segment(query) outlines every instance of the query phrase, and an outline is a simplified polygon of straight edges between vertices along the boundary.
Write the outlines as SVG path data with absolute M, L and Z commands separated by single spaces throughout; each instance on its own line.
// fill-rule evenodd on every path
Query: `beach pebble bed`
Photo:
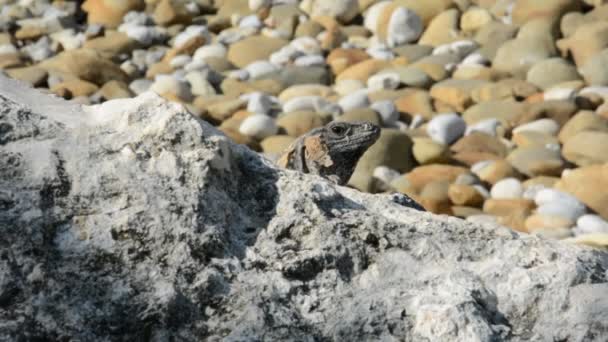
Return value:
M 608 248 L 608 57 L 608 4 L 602 1 L 576 0 L 524 1 L 438 0 L 434 1 L 314 0 L 88 0 L 83 2 L 38 0 L 0 0 L 0 70 L 9 76 L 66 99 L 88 105 L 119 98 L 128 98 L 152 90 L 169 100 L 181 103 L 189 112 L 213 124 L 233 140 L 274 159 L 298 136 L 331 121 L 370 121 L 382 127 L 381 136 L 360 161 L 348 185 L 366 192 L 399 192 L 409 195 L 433 213 L 452 215 L 477 222 L 494 221 L 521 232 Z

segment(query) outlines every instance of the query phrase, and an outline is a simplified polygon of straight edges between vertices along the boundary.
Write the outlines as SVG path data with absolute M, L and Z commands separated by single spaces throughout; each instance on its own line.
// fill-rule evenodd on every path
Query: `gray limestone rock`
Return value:
M 172 104 L 151 93 L 89 107 L 70 103 L 40 93 L 0 76 L 0 341 L 62 340 L 81 341 L 380 341 L 599 341 L 608 339 L 608 254 L 596 250 L 519 234 L 497 226 L 483 226 L 409 209 L 389 195 L 371 195 L 333 184 L 317 176 L 277 169 L 256 153 L 235 144 L 176 104 Z

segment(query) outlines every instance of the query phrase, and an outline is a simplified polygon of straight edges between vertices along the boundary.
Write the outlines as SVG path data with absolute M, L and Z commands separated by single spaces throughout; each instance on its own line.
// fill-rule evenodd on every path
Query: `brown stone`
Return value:
M 119 66 L 115 64 L 110 60 L 103 57 L 99 52 L 89 49 L 76 49 L 62 52 L 56 56 L 49 59 L 38 64 L 38 66 L 48 71 L 55 70 L 69 74 L 86 81 L 94 83 L 98 85 L 102 85 L 111 80 L 116 80 L 124 82 L 128 82 L 128 76 L 121 70 Z
M 370 58 L 370 56 L 363 50 L 357 49 L 353 49 L 337 48 L 330 52 L 326 59 L 327 64 L 329 65 L 334 75 L 338 75 L 347 68 Z
M 320 115 L 312 111 L 297 111 L 295 112 L 287 113 L 282 115 L 277 118 L 277 125 L 285 130 L 291 137 L 298 137 L 315 128 L 323 126 L 324 121 Z
M 492 161 L 489 165 L 480 170 L 477 174 L 480 179 L 485 182 L 492 184 L 494 184 L 500 180 L 511 177 L 518 178 L 519 174 L 513 167 L 510 163 L 503 159 Z
M 427 184 L 434 181 L 446 181 L 449 183 L 453 183 L 458 176 L 462 174 L 469 173 L 468 169 L 463 167 L 440 164 L 419 166 L 415 168 L 410 172 L 405 175 L 405 177 L 409 182 L 414 190 L 418 192 Z
M 144 0 L 124 0 L 120 1 L 112 0 L 85 0 L 81 7 L 83 11 L 88 12 L 87 20 L 89 24 L 100 24 L 112 28 L 116 27 L 122 23 L 123 16 L 128 12 L 132 10 L 141 10 L 144 6 Z
M 460 206 L 479 207 L 484 202 L 484 198 L 476 188 L 470 185 L 460 184 L 450 184 L 448 191 L 448 195 L 452 203 Z
M 50 89 L 53 93 L 60 95 L 65 95 L 67 90 L 71 97 L 88 96 L 94 93 L 98 88 L 95 84 L 82 80 L 74 79 L 70 79 L 53 85 Z
M 593 165 L 579 168 L 566 173 L 562 178 L 555 186 L 557 189 L 565 191 L 575 196 L 590 208 L 597 212 L 603 218 L 608 220 L 608 192 L 604 190 L 608 188 L 608 163 L 601 165 Z

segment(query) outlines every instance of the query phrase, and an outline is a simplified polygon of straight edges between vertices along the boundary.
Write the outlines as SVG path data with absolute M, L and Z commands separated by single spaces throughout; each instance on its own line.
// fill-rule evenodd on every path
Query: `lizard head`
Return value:
M 376 142 L 380 134 L 380 128 L 376 125 L 370 122 L 332 122 L 325 127 L 324 133 L 324 140 L 332 154 L 361 154 L 367 150 L 370 146 Z

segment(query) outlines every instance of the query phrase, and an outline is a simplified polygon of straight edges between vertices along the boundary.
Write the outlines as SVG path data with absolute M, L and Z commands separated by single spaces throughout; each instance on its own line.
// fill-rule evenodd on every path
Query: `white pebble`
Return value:
M 306 36 L 300 37 L 295 39 L 291 41 L 289 45 L 297 51 L 303 54 L 310 55 L 318 55 L 322 53 L 322 50 L 319 41 L 311 37 Z
M 388 1 L 380 1 L 370 6 L 366 13 L 364 17 L 364 25 L 369 31 L 376 33 L 378 26 L 378 18 L 382 15 L 384 10 L 392 2 Z
M 292 98 L 283 104 L 283 112 L 287 113 L 297 111 L 301 111 L 305 110 L 314 111 L 318 107 L 320 102 L 326 102 L 328 101 L 319 96 L 315 96 L 311 95 L 312 96 L 301 96 Z
M 512 178 L 505 178 L 495 183 L 492 187 L 490 193 L 492 198 L 497 199 L 514 199 L 521 198 L 524 191 L 522 183 L 518 179 Z
M 273 102 L 269 96 L 265 94 L 258 92 L 248 94 L 248 100 L 247 111 L 252 113 L 267 114 L 272 110 Z
M 189 100 L 192 96 L 190 88 L 186 82 L 178 80 L 174 76 L 170 75 L 161 75 L 156 75 L 155 80 L 150 89 L 155 92 L 159 94 L 163 94 L 168 93 L 174 94 L 180 98 L 185 100 Z
M 534 199 L 538 207 L 537 212 L 541 214 L 545 214 L 564 217 L 572 221 L 576 221 L 578 217 L 583 216 L 586 212 L 586 206 L 575 197 L 567 193 L 551 188 L 539 190 Z
M 355 80 L 347 79 L 345 80 L 341 80 L 335 83 L 333 87 L 334 91 L 341 96 L 344 96 L 365 88 L 365 84 L 359 80 Z
M 399 7 L 394 10 L 389 20 L 387 31 L 387 44 L 391 47 L 393 47 L 412 42 L 419 38 L 423 30 L 423 24 L 421 18 L 412 10 L 403 7 Z
M 278 130 L 278 127 L 274 119 L 266 115 L 262 114 L 254 114 L 249 116 L 243 121 L 239 127 L 239 132 L 246 136 L 253 137 L 257 139 L 262 139 L 269 136 L 276 134 Z
M 401 176 L 401 174 L 397 171 L 386 166 L 377 166 L 373 171 L 373 177 L 378 179 L 387 184 L 389 184 L 393 181 Z
M 360 108 L 364 108 L 369 106 L 369 99 L 367 93 L 368 93 L 367 89 L 363 89 L 350 94 L 345 96 L 341 98 L 338 102 L 338 104 L 345 112 L 350 110 Z
M 410 129 L 415 129 L 421 126 L 425 121 L 424 117 L 418 114 L 416 114 L 412 119 L 409 126 Z
M 257 15 L 249 15 L 244 17 L 238 22 L 238 26 L 242 28 L 250 28 L 259 29 L 264 26 L 260 19 L 259 19 Z
M 216 94 L 216 90 L 210 83 L 207 79 L 205 73 L 198 71 L 191 71 L 185 75 L 185 79 L 187 80 L 190 85 L 191 90 L 192 94 L 199 96 L 214 95 Z
M 367 86 L 370 91 L 384 90 L 387 89 L 393 90 L 398 88 L 400 84 L 400 76 L 395 72 L 386 72 L 384 73 L 376 74 L 368 78 L 367 82 Z
M 481 132 L 493 136 L 497 136 L 497 129 L 501 124 L 500 120 L 493 118 L 489 118 L 491 119 L 486 119 L 478 122 L 472 125 L 467 127 L 465 134 L 466 136 L 474 132 Z
M 249 9 L 254 12 L 255 12 L 263 8 L 268 7 L 272 4 L 272 0 L 249 0 L 248 3 Z
M 575 232 L 579 235 L 585 234 L 600 233 L 608 233 L 608 222 L 598 215 L 591 214 L 587 214 L 579 217 L 576 222 L 577 226 L 576 225 Z
M 486 65 L 490 64 L 490 61 L 483 55 L 479 53 L 471 53 L 463 59 L 460 65 L 471 65 L 469 66 L 478 65 Z
M 571 88 L 551 88 L 543 93 L 543 100 L 547 101 L 554 100 L 568 100 L 574 98 L 576 94 L 575 90 Z
M 305 67 L 318 66 L 322 66 L 326 65 L 324 57 L 320 55 L 305 55 L 299 57 L 295 59 L 294 64 L 294 65 L 299 66 Z
M 5 44 L 0 45 L 0 55 L 5 54 L 10 54 L 17 53 L 18 51 L 18 49 L 16 47 L 9 43 Z
M 444 114 L 440 114 L 432 118 L 427 127 L 427 135 L 433 140 L 442 144 L 448 145 L 450 144 L 462 136 L 466 129 L 466 123 L 460 116 L 455 113 L 448 113 Z
M 592 94 L 596 94 L 604 98 L 608 98 L 608 86 L 591 86 L 583 88 L 579 91 L 579 95 Z
M 381 118 L 383 123 L 388 126 L 392 125 L 398 120 L 400 115 L 395 106 L 393 102 L 389 100 L 384 100 L 382 101 L 377 101 L 371 104 L 371 109 L 375 111 L 379 114 Z
M 544 118 L 520 125 L 513 129 L 513 133 L 518 133 L 527 131 L 538 132 L 547 134 L 551 135 L 555 135 L 559 130 L 559 124 L 555 120 L 547 118 Z
M 148 90 L 152 86 L 153 82 L 153 81 L 146 79 L 136 79 L 129 84 L 129 89 L 138 95 L 143 93 Z
M 169 63 L 172 68 L 175 69 L 182 68 L 186 65 L 192 61 L 192 57 L 188 55 L 178 55 L 174 57 L 173 57 Z
M 253 79 L 275 72 L 279 70 L 278 66 L 268 61 L 261 60 L 259 61 L 255 61 L 247 65 L 245 68 L 249 74 L 250 78 Z
M 179 48 L 192 39 L 196 37 L 200 36 L 204 37 L 206 42 L 211 42 L 212 38 L 210 33 L 207 27 L 203 25 L 189 25 L 186 29 L 175 36 L 173 43 L 173 48 Z
M 207 45 L 200 47 L 194 52 L 193 57 L 194 60 L 204 61 L 207 58 L 211 57 L 222 58 L 226 57 L 227 53 L 227 48 L 222 44 L 216 44 Z

